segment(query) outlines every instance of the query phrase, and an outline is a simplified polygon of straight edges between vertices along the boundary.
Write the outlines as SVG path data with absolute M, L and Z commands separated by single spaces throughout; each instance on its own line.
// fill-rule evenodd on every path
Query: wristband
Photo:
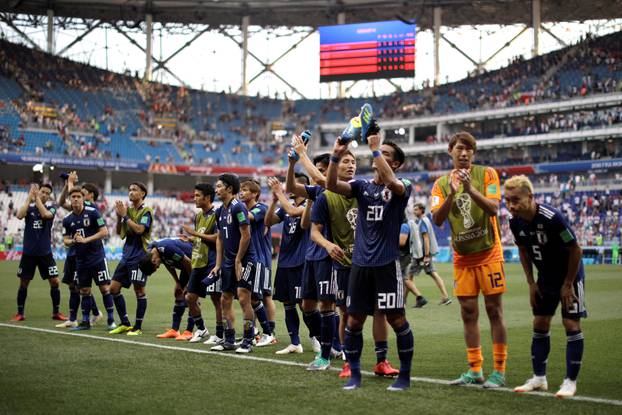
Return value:
M 379 157 L 381 156 L 381 152 L 377 150 L 373 150 L 375 151 L 372 151 L 372 154 L 375 159 L 375 157 Z
M 122 220 L 123 222 L 127 222 L 130 218 L 129 215 L 125 215 L 127 216 L 124 216 Z
M 330 160 L 330 162 L 337 164 L 340 162 L 340 158 L 334 155 L 331 155 Z

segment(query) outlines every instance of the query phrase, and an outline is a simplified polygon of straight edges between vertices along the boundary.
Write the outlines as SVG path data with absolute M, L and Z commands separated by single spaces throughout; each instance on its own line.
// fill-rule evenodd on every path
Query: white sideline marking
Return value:
M 130 340 L 117 337 L 105 337 L 88 334 L 32 327 L 14 324 L 0 323 L 0 327 L 12 328 L 52 334 L 72 336 L 140 346 L 149 347 L 160 349 L 199 353 L 246 360 L 290 366 L 306 367 L 308 364 L 290 361 L 230 353 L 217 352 L 209 350 L 167 345 Z M 576 396 L 565 400 L 579 401 L 611 405 L 622 406 L 622 400 L 607 399 L 584 396 Z M 549 398 L 555 398 L 554 394 L 547 392 L 534 392 L 517 394 L 511 388 L 496 388 L 489 391 L 509 392 L 516 395 L 524 395 L 529 396 L 534 395 Z M 418 382 L 445 385 L 449 385 L 450 381 L 446 380 L 422 377 L 411 377 L 411 381 Z M 373 372 L 362 371 L 362 374 L 369 376 L 374 376 Z M 468 387 L 476 388 L 481 390 L 481 387 L 473 385 Z M 341 369 L 335 368 L 330 369 L 334 371 L 338 371 Z

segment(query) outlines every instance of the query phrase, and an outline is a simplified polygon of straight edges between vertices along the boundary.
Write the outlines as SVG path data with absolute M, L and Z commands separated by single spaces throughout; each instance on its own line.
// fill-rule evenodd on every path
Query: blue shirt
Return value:
M 251 208 L 249 213 L 253 214 L 253 221 L 250 222 L 251 230 L 251 243 L 253 246 L 257 257 L 257 261 L 266 267 L 271 269 L 272 255 L 272 243 L 270 231 L 270 227 L 266 228 L 264 221 L 268 207 L 262 203 L 258 203 Z
M 316 261 L 324 260 L 329 256 L 326 250 L 314 242 L 309 238 L 305 259 L 307 260 Z M 318 185 L 314 185 L 312 186 L 305 186 L 307 193 L 307 199 L 311 200 L 314 202 L 316 202 L 319 196 L 324 193 L 324 188 Z M 328 226 L 325 226 L 322 233 L 325 238 L 328 239 L 327 234 L 328 230 Z M 311 219 L 313 221 L 312 216 Z M 313 206 L 312 209 L 313 212 Z
M 71 246 L 67 248 L 67 252 L 66 257 L 75 256 L 75 247 L 73 246 Z M 86 201 L 85 199 L 84 204 L 84 206 L 87 206 L 92 207 L 98 210 L 96 204 L 95 204 L 90 201 Z
M 518 246 L 527 248 L 529 257 L 538 270 L 538 285 L 546 291 L 558 292 L 565 280 L 568 268 L 569 254 L 567 248 L 577 244 L 576 236 L 566 220 L 558 210 L 549 205 L 543 204 L 538 204 L 536 214 L 530 223 L 518 217 L 510 217 L 510 228 L 513 234 L 515 241 Z M 584 268 L 581 260 L 576 278 L 579 282 L 584 280 Z
M 73 237 L 76 233 L 80 233 L 84 238 L 89 237 L 97 233 L 101 228 L 106 226 L 105 222 L 98 210 L 93 207 L 85 206 L 79 215 L 72 212 L 63 219 L 64 235 Z M 86 269 L 100 263 L 105 260 L 105 255 L 103 243 L 101 239 L 85 243 L 75 243 L 76 266 L 78 270 Z
M 405 245 L 401 247 L 400 248 L 400 256 L 403 258 L 409 255 L 411 255 L 410 248 L 410 227 L 408 223 L 409 222 L 405 222 L 401 224 L 400 231 L 400 235 L 404 235 L 403 234 L 407 235 L 407 239 Z
M 404 213 L 412 188 L 410 181 L 406 179 L 400 179 L 405 187 L 405 193 L 401 196 L 396 195 L 384 185 L 377 184 L 372 181 L 362 180 L 354 180 L 350 182 L 353 197 L 358 200 L 358 214 L 353 257 L 353 264 L 363 267 L 374 267 L 386 265 L 399 258 L 399 239 L 400 229 L 405 217 Z
M 223 245 L 223 268 L 233 268 L 238 251 L 241 237 L 240 226 L 250 225 L 248 216 L 248 212 L 244 204 L 236 199 L 232 199 L 229 206 L 225 207 L 223 203 L 216 211 L 217 224 L 219 232 L 219 237 Z M 247 262 L 256 262 L 256 256 L 252 241 L 250 241 L 247 250 L 242 260 L 242 266 L 246 266 Z
M 51 231 L 54 218 L 50 219 L 43 219 L 35 203 L 29 203 L 25 219 L 25 223 L 23 245 L 23 254 L 27 255 L 38 256 L 47 255 L 51 253 Z M 57 210 L 55 205 L 48 202 L 45 206 L 54 216 Z
M 125 241 L 123 248 L 122 260 L 128 263 L 136 263 L 141 260 L 145 253 L 145 248 L 144 248 L 142 235 L 139 235 L 133 232 L 128 225 Z M 137 220 L 138 224 L 145 226 L 145 232 L 148 232 L 151 227 L 153 218 L 151 212 L 147 211 Z M 142 204 L 137 210 L 139 210 L 143 208 Z
M 184 241 L 178 238 L 166 238 L 154 241 L 149 244 L 149 250 L 155 247 L 158 251 L 162 262 L 167 265 L 172 266 L 178 269 L 182 269 L 182 262 L 184 257 L 191 259 L 192 255 L 192 243 Z
M 278 261 L 278 268 L 293 268 L 304 264 L 305 255 L 309 241 L 309 231 L 302 228 L 300 225 L 301 217 L 291 217 L 283 208 L 279 208 L 275 213 L 283 224 Z

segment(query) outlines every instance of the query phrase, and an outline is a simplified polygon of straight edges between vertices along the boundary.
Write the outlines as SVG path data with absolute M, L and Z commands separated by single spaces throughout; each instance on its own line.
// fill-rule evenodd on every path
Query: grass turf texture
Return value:
M 185 413 L 207 409 L 226 413 L 237 412 L 246 407 L 260 413 L 318 413 L 369 412 L 392 408 L 411 408 L 421 413 L 453 413 L 476 408 L 478 413 L 622 413 L 622 406 L 591 402 L 561 401 L 549 398 L 417 382 L 406 393 L 389 393 L 385 389 L 392 381 L 365 376 L 361 390 L 347 392 L 340 389 L 342 382 L 336 372 L 308 373 L 301 367 L 187 352 L 116 343 L 89 338 L 42 333 L 0 326 L 0 342 L 4 355 L 0 362 L 0 413 L 70 413 L 84 407 L 93 413 Z M 622 382 L 618 373 L 622 363 L 622 303 L 618 300 L 622 289 L 619 267 L 587 266 L 586 294 L 589 317 L 583 324 L 586 346 L 578 387 L 579 395 L 622 401 Z M 412 376 L 448 380 L 467 369 L 458 303 L 438 307 L 438 291 L 429 277 L 422 275 L 415 282 L 430 302 L 424 309 L 411 309 L 415 298 L 409 297 L 408 319 L 414 327 L 416 349 Z M 530 348 L 531 336 L 531 316 L 526 285 L 519 265 L 511 264 L 506 268 L 509 289 L 504 299 L 509 341 L 508 386 L 513 388 L 531 376 Z M 141 337 L 117 336 L 113 338 L 207 351 L 208 346 L 156 339 L 155 335 L 169 327 L 172 308 L 172 281 L 163 268 L 150 278 L 147 288 L 149 304 Z M 26 321 L 14 324 L 56 330 L 50 316 L 51 306 L 48 284 L 37 276 L 30 286 L 26 306 Z M 565 374 L 565 336 L 560 319 L 557 315 L 552 326 L 552 347 L 548 365 L 549 390 L 555 393 Z M 251 356 L 308 364 L 313 359 L 303 322 L 300 330 L 306 352 L 302 355 L 274 356 L 274 351 L 288 342 L 281 305 L 277 303 L 277 333 L 281 343 L 275 347 L 255 348 Z M 18 282 L 16 275 L 17 262 L 0 262 L 0 314 L 6 322 L 15 312 L 15 299 Z M 480 305 L 485 373 L 492 371 L 492 354 L 489 328 L 482 303 Z M 375 362 L 370 322 L 366 325 L 363 369 L 371 371 Z M 205 300 L 202 312 L 211 332 L 214 327 L 213 307 Z M 394 336 L 390 330 L 389 358 L 395 367 L 399 366 Z M 133 320 L 135 301 L 132 290 L 124 290 L 129 314 Z M 438 264 L 439 271 L 451 288 L 451 270 L 449 264 Z M 101 322 L 88 335 L 110 338 Z M 61 309 L 66 312 L 68 294 L 63 286 Z M 103 308 L 100 293 L 94 289 L 99 308 Z M 238 335 L 241 334 L 239 307 L 235 307 L 238 314 Z

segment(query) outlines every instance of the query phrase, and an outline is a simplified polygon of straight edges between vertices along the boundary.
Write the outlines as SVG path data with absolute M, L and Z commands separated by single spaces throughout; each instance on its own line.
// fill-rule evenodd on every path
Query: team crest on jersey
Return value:
M 90 221 L 88 217 L 84 217 L 83 222 L 84 227 L 88 227 L 90 225 Z
M 358 208 L 351 208 L 346 214 L 346 218 L 352 229 L 355 230 L 358 213 Z
M 382 192 L 382 200 L 385 202 L 389 202 L 392 198 L 392 192 L 390 189 L 386 188 L 384 188 Z
M 543 245 L 547 243 L 547 239 L 546 232 L 544 231 L 537 231 L 536 234 L 537 239 L 539 243 L 539 244 Z
M 232 217 L 230 213 L 228 213 L 226 218 L 227 224 L 231 224 L 232 222 Z

